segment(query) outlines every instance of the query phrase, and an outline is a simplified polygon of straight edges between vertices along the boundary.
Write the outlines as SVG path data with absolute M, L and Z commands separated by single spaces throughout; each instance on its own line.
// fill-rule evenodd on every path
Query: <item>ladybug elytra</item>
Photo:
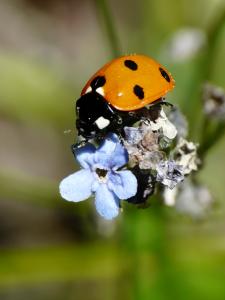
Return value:
M 160 64 L 151 58 L 143 55 L 127 55 L 115 59 L 105 65 L 91 77 L 84 87 L 81 93 L 81 97 L 77 101 L 76 105 L 77 119 L 76 124 L 79 136 L 81 136 L 86 140 L 97 137 L 103 137 L 106 133 L 111 132 L 119 133 L 123 130 L 124 126 L 130 126 L 141 119 L 146 118 L 150 109 L 149 105 L 161 100 L 167 92 L 173 89 L 174 85 L 174 81 L 170 73 Z

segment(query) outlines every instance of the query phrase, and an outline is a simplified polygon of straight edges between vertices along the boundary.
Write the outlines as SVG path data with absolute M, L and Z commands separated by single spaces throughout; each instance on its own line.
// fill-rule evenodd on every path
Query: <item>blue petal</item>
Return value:
M 94 177 L 90 170 L 86 169 L 83 169 L 67 177 L 62 180 L 59 186 L 60 193 L 62 197 L 66 200 L 76 202 L 82 201 L 90 197 L 92 192 L 91 193 L 91 189 L 94 179 Z
M 95 154 L 95 162 L 107 168 L 111 168 L 116 169 L 123 166 L 124 165 L 128 162 L 128 154 L 127 150 L 123 147 L 117 135 L 115 134 L 109 134 L 104 141 L 97 150 Z
M 108 220 L 115 218 L 119 213 L 119 200 L 113 192 L 109 191 L 106 184 L 100 184 L 96 192 L 96 196 L 95 201 L 96 208 L 99 214 L 104 218 Z
M 137 180 L 135 176 L 131 171 L 127 170 L 126 171 L 112 172 L 109 177 L 108 185 L 111 190 L 120 198 L 118 199 L 127 199 L 137 194 Z
M 122 143 L 118 143 L 113 153 L 112 154 L 110 162 L 110 167 L 114 169 L 117 169 L 123 166 L 128 163 L 129 158 L 127 150 L 120 144 Z
M 91 144 L 87 144 L 83 147 L 79 148 L 75 151 L 76 158 L 80 164 L 83 168 L 88 168 L 93 165 L 94 161 L 94 154 L 96 150 L 96 148 Z
M 120 141 L 117 135 L 113 133 L 111 133 L 107 135 L 105 139 L 101 144 L 97 150 L 99 152 L 103 152 L 108 155 L 111 155 L 114 151 L 116 147 L 117 144 L 121 142 Z

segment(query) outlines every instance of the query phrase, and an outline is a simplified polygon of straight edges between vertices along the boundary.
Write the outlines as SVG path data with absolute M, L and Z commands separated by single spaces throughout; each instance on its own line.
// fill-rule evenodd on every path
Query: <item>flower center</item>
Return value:
M 98 176 L 100 180 L 104 180 L 106 176 L 108 171 L 104 169 L 96 168 L 96 170 L 95 171 Z

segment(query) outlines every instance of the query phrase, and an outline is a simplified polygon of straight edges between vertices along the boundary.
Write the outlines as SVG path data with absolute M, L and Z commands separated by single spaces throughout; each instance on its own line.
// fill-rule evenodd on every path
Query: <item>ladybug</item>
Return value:
M 85 141 L 94 138 L 100 138 L 105 136 L 108 132 L 112 132 L 122 134 L 124 126 L 130 126 L 141 119 L 149 118 L 149 111 L 151 111 L 152 104 L 162 100 L 166 93 L 174 88 L 174 80 L 169 72 L 160 64 L 147 55 L 132 55 L 122 56 L 111 61 L 98 70 L 88 81 L 81 92 L 81 96 L 76 103 L 76 111 L 77 117 L 76 126 L 78 131 L 78 135 Z

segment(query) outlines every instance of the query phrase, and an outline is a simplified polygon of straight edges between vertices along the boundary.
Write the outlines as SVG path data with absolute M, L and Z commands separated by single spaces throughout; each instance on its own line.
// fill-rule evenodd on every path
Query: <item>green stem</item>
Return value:
M 112 15 L 107 0 L 95 0 L 96 6 L 99 12 L 99 14 L 103 21 L 104 27 L 105 25 L 106 35 L 109 41 L 112 56 L 115 57 L 121 55 L 121 49 L 119 40 L 114 24 Z
M 208 33 L 208 46 L 205 58 L 203 61 L 202 70 L 202 75 L 203 80 L 208 81 L 209 81 L 213 72 L 213 67 L 214 59 L 213 59 L 216 55 L 216 49 L 218 40 L 221 32 L 225 23 L 225 11 L 224 7 L 221 11 L 220 15 L 214 22 L 214 23 Z M 206 130 L 205 125 L 207 125 L 207 130 L 209 126 L 209 121 L 207 116 L 203 115 L 202 125 L 201 128 L 201 132 L 202 136 L 200 137 L 202 145 L 200 149 L 201 155 L 205 155 L 210 148 L 223 136 L 223 132 L 225 128 L 223 124 L 222 126 L 219 125 L 214 132 L 212 132 L 210 137 L 208 137 Z
M 207 152 L 217 143 L 218 143 L 221 138 L 223 137 L 225 129 L 225 123 L 224 122 L 220 123 L 219 123 L 215 130 L 209 134 L 204 137 L 199 149 L 199 153 L 201 157 L 204 157 Z
M 214 23 L 208 33 L 208 45 L 206 59 L 205 63 L 205 67 L 204 76 L 205 80 L 210 80 L 211 74 L 212 74 L 214 59 L 213 59 L 216 55 L 216 51 L 217 43 L 224 25 L 225 25 L 225 8 L 223 8 L 220 13 L 219 17 L 214 21 Z
M 207 47 L 206 48 L 203 57 L 201 57 L 197 67 L 196 74 L 198 74 L 192 84 L 189 89 L 191 93 L 188 93 L 186 101 L 187 105 L 186 109 L 189 116 L 191 120 L 190 127 L 191 131 L 193 131 L 193 135 L 198 139 L 202 140 L 203 137 L 199 137 L 197 133 L 202 132 L 204 135 L 204 130 L 203 125 L 206 121 L 204 120 L 205 116 L 200 116 L 200 112 L 202 109 L 202 105 L 199 100 L 200 95 L 201 91 L 199 87 L 202 83 L 211 79 L 212 72 L 214 63 L 214 57 L 216 56 L 217 44 L 222 30 L 225 23 L 225 9 L 222 8 L 220 14 L 215 20 L 208 31 Z
M 167 226 L 167 221 L 164 209 L 161 204 L 159 197 L 154 197 L 150 210 L 140 210 L 137 212 L 133 206 L 131 212 L 126 213 L 123 226 L 124 234 L 124 246 L 127 253 L 132 254 L 132 257 L 130 273 L 132 289 L 132 299 L 136 300 L 143 299 L 148 299 L 152 298 L 156 299 L 171 299 L 175 298 L 176 287 L 175 290 L 170 276 L 171 264 L 170 258 L 168 255 L 168 238 L 166 230 Z

